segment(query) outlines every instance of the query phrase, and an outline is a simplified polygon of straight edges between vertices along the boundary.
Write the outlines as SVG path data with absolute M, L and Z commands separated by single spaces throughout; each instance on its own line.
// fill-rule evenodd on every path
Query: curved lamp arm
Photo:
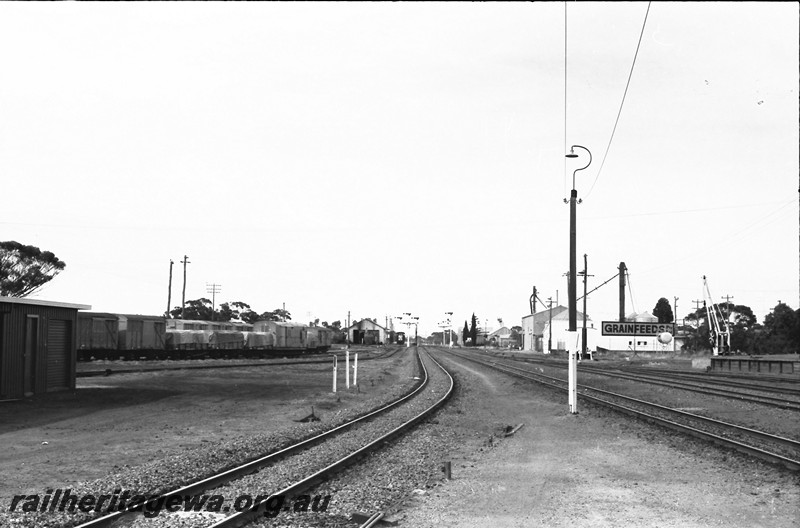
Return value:
M 580 148 L 586 151 L 589 155 L 589 162 L 583 167 L 574 170 L 573 174 L 573 178 L 572 187 L 574 190 L 575 186 L 575 176 L 578 171 L 588 168 L 592 161 L 592 155 L 588 148 L 584 147 L 580 145 L 573 145 L 570 150 L 570 153 L 565 155 L 568 158 L 577 158 L 579 155 L 574 153 L 574 148 Z

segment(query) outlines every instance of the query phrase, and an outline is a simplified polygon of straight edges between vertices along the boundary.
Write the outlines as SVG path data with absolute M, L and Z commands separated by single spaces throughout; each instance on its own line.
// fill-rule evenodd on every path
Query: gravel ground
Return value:
M 369 515 L 381 509 L 399 519 L 399 526 L 570 526 L 693 527 L 698 526 L 787 528 L 800 525 L 800 477 L 789 471 L 579 402 L 580 415 L 569 415 L 565 395 L 437 353 L 456 376 L 458 389 L 452 401 L 408 436 L 377 452 L 366 461 L 309 493 L 332 498 L 323 513 L 280 514 L 266 526 L 359 526 L 349 518 L 356 510 Z M 441 466 L 444 460 L 452 461 L 452 481 L 442 479 Z M 196 518 L 184 515 L 171 526 L 196 526 Z M 526 424 L 514 435 L 505 439 L 502 434 L 507 425 Z M 145 466 L 131 470 L 148 473 Z M 0 527 L 10 524 L 0 516 Z
M 601 527 L 793 527 L 799 524 L 800 482 L 796 474 L 602 409 L 582 404 L 579 415 L 569 415 L 564 395 L 460 360 L 442 360 L 457 377 L 457 393 L 448 405 L 409 436 L 374 455 L 371 459 L 311 492 L 332 497 L 326 512 L 282 515 L 263 526 L 360 526 L 350 518 L 354 512 L 386 511 L 398 526 L 504 527 L 508 526 Z M 444 481 L 440 467 L 445 460 L 452 462 L 452 480 Z M 506 427 L 520 423 L 526 424 L 511 437 L 502 437 Z
M 578 383 L 638 398 L 672 408 L 684 409 L 691 413 L 700 415 L 794 439 L 800 438 L 800 422 L 797 411 L 782 409 L 776 407 L 719 396 L 700 394 L 685 390 L 622 379 L 606 377 L 600 374 L 582 372 L 578 367 Z M 566 380 L 567 374 L 564 369 L 541 365 L 530 365 L 526 368 L 551 376 Z M 511 366 L 521 367 L 519 362 L 508 362 Z
M 399 354 L 389 359 L 371 361 L 359 366 L 360 391 L 345 391 L 340 375 L 340 392 L 330 393 L 330 367 L 321 365 L 279 366 L 266 377 L 263 369 L 226 369 L 224 376 L 211 370 L 179 371 L 126 375 L 87 380 L 75 394 L 63 393 L 1 407 L 0 433 L 7 447 L 0 457 L 0 526 L 47 527 L 76 522 L 86 514 L 7 512 L 12 496 L 20 493 L 45 495 L 47 488 L 71 489 L 75 495 L 112 493 L 116 488 L 149 494 L 170 489 L 263 454 L 301 438 L 309 437 L 408 391 L 414 383 L 415 361 L 410 354 Z M 294 421 L 310 413 L 312 404 L 321 421 L 307 424 Z M 83 480 L 76 475 L 97 475 L 101 477 Z M 40 441 L 48 437 L 47 446 Z
M 461 462 L 453 471 L 454 480 L 416 498 L 416 506 L 405 510 L 404 526 L 580 526 L 683 527 L 687 526 L 764 527 L 791 527 L 799 524 L 800 481 L 795 473 L 633 420 L 603 409 L 579 404 L 579 415 L 568 415 L 566 397 L 525 382 L 512 381 L 503 375 L 492 373 L 472 364 L 464 364 L 464 399 L 471 399 L 470 411 L 489 420 L 505 415 L 508 422 L 525 422 L 527 426 L 478 458 Z
M 237 497 L 246 496 L 255 497 L 259 495 L 270 496 L 294 483 L 313 474 L 358 449 L 384 435 L 428 408 L 441 398 L 449 385 L 449 379 L 433 365 L 428 363 L 430 380 L 425 389 L 403 404 L 382 415 L 339 434 L 332 439 L 279 462 L 274 463 L 264 470 L 238 479 L 216 489 L 209 491 L 209 495 L 219 495 L 224 497 L 224 504 L 233 505 Z M 180 525 L 174 515 L 163 514 L 155 519 L 138 518 L 129 528 L 162 528 Z M 292 518 L 292 513 L 287 513 L 277 522 L 295 526 L 297 520 Z M 198 519 L 193 519 L 193 526 L 198 528 L 211 524 Z

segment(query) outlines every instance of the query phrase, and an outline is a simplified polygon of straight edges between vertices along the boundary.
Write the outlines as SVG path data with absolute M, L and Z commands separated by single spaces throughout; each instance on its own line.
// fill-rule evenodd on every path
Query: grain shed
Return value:
M 91 306 L 24 298 L 0 297 L 0 400 L 18 399 L 40 393 L 75 388 L 75 371 L 78 327 L 77 322 L 77 310 L 89 310 Z

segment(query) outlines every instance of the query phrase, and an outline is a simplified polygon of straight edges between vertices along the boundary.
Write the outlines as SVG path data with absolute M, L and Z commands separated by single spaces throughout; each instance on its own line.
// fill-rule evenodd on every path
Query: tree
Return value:
M 766 333 L 766 338 L 761 352 L 767 354 L 777 354 L 796 353 L 800 348 L 800 310 L 792 310 L 786 303 L 780 303 L 764 318 L 764 326 Z
M 462 331 L 462 344 L 466 345 L 470 338 L 470 331 L 467 324 L 467 322 L 465 319 L 464 326 L 464 327 Z
M 767 353 L 764 348 L 768 343 L 766 330 L 757 323 L 757 319 L 750 307 L 745 305 L 735 305 L 731 303 L 719 303 L 708 308 L 715 313 L 722 313 L 722 319 L 727 322 L 730 335 L 730 344 L 731 351 L 737 351 L 755 353 Z M 689 325 L 687 334 L 689 335 L 688 348 L 695 350 L 710 349 L 712 340 L 706 307 L 702 307 L 684 317 L 684 322 Z M 725 331 L 722 327 L 723 321 L 720 321 L 721 330 Z
M 208 321 L 212 320 L 213 313 L 211 300 L 204 298 L 186 301 L 185 310 L 180 307 L 175 307 L 170 313 L 174 318 L 178 318 L 192 320 L 199 320 Z
M 741 351 L 754 352 L 756 330 L 757 326 L 757 319 L 750 307 L 743 305 L 734 305 L 731 303 L 720 303 L 720 308 L 727 318 L 729 324 L 731 351 Z
M 337 320 L 330 324 L 326 322 L 322 322 L 322 326 L 326 328 L 329 328 L 335 330 L 341 330 L 341 321 Z
M 658 323 L 669 323 L 673 322 L 674 318 L 673 312 L 671 306 L 669 302 L 666 298 L 662 297 L 657 302 L 652 312 L 653 316 L 658 317 Z
M 291 316 L 289 312 L 284 309 L 277 309 L 270 312 L 265 312 L 261 314 L 260 319 L 264 320 L 279 321 L 284 321 L 291 320 Z
M 470 337 L 472 341 L 472 346 L 477 346 L 477 318 L 473 312 L 471 319 L 470 333 Z
M 38 248 L 33 246 L 27 246 L 15 241 L 0 242 L 0 296 L 17 297 L 24 297 L 33 293 L 53 278 L 65 268 L 66 264 L 58 259 L 52 252 L 42 251 Z
M 516 343 L 516 346 L 522 346 L 522 340 L 523 330 L 521 326 L 512 326 L 510 338 Z
M 238 312 L 238 318 L 243 322 L 248 324 L 252 324 L 256 322 L 259 318 L 258 312 L 252 310 L 250 306 L 246 303 L 237 301 L 232 303 L 232 305 Z
M 227 322 L 233 319 L 238 319 L 238 311 L 233 310 L 228 303 L 222 303 L 216 311 L 214 316 L 214 320 L 222 322 Z

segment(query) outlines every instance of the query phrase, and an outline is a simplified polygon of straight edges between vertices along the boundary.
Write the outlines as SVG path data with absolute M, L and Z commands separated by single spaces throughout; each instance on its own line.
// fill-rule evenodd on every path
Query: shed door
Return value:
M 39 346 L 39 336 L 38 332 L 39 324 L 39 320 L 37 316 L 28 316 L 26 319 L 26 328 L 23 367 L 23 391 L 25 396 L 29 396 L 33 394 L 35 389 L 35 377 L 36 373 L 35 362 L 37 353 Z
M 63 320 L 54 320 L 50 319 L 48 327 L 47 356 L 47 391 L 70 387 L 69 381 L 70 351 L 71 335 L 69 321 Z

